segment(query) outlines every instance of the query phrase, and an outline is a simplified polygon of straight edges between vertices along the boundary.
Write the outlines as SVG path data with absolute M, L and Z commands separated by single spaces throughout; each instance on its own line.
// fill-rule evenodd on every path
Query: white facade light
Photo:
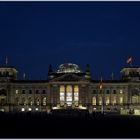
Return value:
M 38 111 L 38 108 L 35 108 L 36 111 Z
M 93 108 L 93 110 L 96 110 L 96 108 Z
M 27 110 L 31 111 L 33 109 L 30 108 Z
M 25 110 L 25 108 L 22 108 L 21 111 L 24 112 Z

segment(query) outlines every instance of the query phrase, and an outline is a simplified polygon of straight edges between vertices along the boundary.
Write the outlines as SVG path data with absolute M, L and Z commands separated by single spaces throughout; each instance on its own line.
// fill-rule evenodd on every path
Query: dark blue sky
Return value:
M 140 2 L 0 2 L 0 64 L 5 65 L 5 57 L 8 56 L 9 61 L 9 65 L 14 65 L 17 69 L 19 78 L 21 78 L 24 71 L 29 79 L 46 79 L 48 70 L 48 65 L 52 64 L 54 69 L 57 69 L 58 65 L 69 62 L 78 64 L 84 71 L 86 63 L 90 64 L 92 76 L 93 79 L 100 79 L 101 73 L 104 79 L 110 79 L 112 71 L 114 73 L 114 77 L 119 79 L 119 72 L 122 67 L 127 66 L 126 61 L 128 56 L 133 56 L 133 65 L 140 66 Z

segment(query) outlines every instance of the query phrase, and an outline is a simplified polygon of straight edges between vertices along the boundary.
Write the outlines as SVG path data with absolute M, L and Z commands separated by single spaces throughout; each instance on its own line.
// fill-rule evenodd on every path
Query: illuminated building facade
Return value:
M 121 73 L 121 80 L 92 80 L 90 74 L 90 69 L 89 65 L 86 66 L 86 70 L 84 72 L 80 69 L 78 65 L 70 63 L 66 63 L 59 66 L 57 70 L 53 70 L 51 65 L 49 66 L 48 75 L 48 80 L 17 80 L 17 72 L 14 67 L 6 66 L 1 66 L 0 69 L 0 111 L 7 112 L 25 112 L 29 111 L 34 112 L 45 112 L 49 113 L 51 110 L 58 109 L 78 109 L 82 110 L 87 109 L 89 113 L 96 112 L 111 112 L 123 114 L 130 114 L 128 113 L 140 114 L 140 67 L 131 67 L 123 68 L 120 73 Z

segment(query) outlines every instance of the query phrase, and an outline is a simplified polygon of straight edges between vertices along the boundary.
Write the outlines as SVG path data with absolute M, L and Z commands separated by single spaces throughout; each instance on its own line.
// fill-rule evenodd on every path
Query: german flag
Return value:
M 132 62 L 132 57 L 128 57 L 127 61 L 126 61 L 128 64 Z

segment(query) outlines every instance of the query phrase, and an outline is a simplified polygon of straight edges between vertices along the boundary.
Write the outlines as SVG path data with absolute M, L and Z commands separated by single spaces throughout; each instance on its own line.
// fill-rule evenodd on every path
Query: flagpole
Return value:
M 114 73 L 112 71 L 111 78 L 113 81 L 114 79 Z
M 8 61 L 8 57 L 6 55 L 6 58 L 5 63 L 7 67 Z

